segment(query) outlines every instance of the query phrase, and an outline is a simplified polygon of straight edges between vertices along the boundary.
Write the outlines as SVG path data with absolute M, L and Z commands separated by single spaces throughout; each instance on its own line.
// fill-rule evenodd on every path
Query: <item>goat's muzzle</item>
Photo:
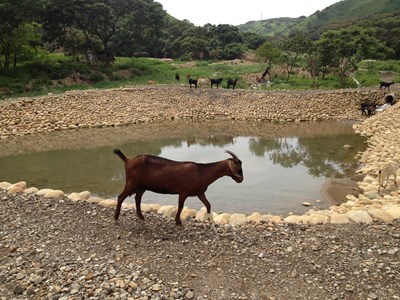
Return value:
M 235 176 L 235 174 L 232 178 L 238 183 L 241 183 L 243 180 L 244 179 L 243 176 Z

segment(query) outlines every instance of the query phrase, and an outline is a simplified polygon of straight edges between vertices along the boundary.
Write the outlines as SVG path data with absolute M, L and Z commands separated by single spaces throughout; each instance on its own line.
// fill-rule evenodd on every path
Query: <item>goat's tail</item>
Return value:
M 127 157 L 118 149 L 114 149 L 113 152 L 121 158 L 121 160 L 125 161 L 124 162 L 125 164 L 128 160 Z

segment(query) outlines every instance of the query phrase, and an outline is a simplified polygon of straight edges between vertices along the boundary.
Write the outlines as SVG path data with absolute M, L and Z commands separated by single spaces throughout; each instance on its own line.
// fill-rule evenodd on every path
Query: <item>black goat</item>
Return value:
M 361 115 L 365 115 L 365 116 L 369 117 L 374 114 L 375 114 L 376 110 L 376 105 L 372 103 L 366 102 L 362 103 L 361 104 Z
M 387 89 L 390 91 L 390 85 L 394 85 L 394 81 L 390 82 L 382 82 L 384 81 L 380 82 L 380 88 L 381 90 L 383 86 L 385 91 L 386 88 Z
M 234 89 L 238 80 L 239 79 L 228 79 L 227 82 L 227 89 L 228 87 L 228 90 L 231 85 L 233 90 Z
M 262 75 L 261 79 L 265 79 L 265 77 L 267 74 L 270 78 L 271 77 L 269 71 L 270 67 L 267 67 L 267 68 Z
M 223 81 L 223 78 L 213 79 L 215 78 L 210 78 L 211 86 L 212 89 L 214 84 L 217 86 L 218 89 L 220 83 Z
M 175 79 L 178 83 L 180 80 L 180 76 L 177 72 L 175 75 Z
M 198 80 L 196 79 L 189 78 L 189 80 L 188 81 L 191 89 L 193 83 L 194 87 L 195 86 L 196 89 L 197 87 Z
M 211 206 L 205 195 L 208 186 L 223 176 L 228 176 L 238 183 L 243 181 L 242 163 L 238 157 L 230 151 L 225 151 L 233 157 L 231 158 L 211 163 L 180 162 L 149 155 L 139 155 L 132 159 L 129 159 L 119 150 L 115 148 L 114 153 L 118 155 L 125 164 L 125 171 L 126 181 L 125 188 L 119 196 L 114 217 L 116 221 L 119 217 L 121 206 L 126 197 L 135 194 L 136 213 L 140 219 L 144 219 L 140 206 L 142 196 L 146 190 L 164 194 L 179 194 L 178 209 L 175 220 L 177 225 L 181 225 L 180 215 L 187 197 L 196 196 L 203 202 L 207 209 L 207 213 L 211 214 Z

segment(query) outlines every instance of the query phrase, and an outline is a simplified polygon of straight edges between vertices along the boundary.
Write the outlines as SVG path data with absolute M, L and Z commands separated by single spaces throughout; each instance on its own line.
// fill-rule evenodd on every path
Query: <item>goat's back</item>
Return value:
M 199 166 L 197 163 L 191 162 L 184 162 L 176 161 L 160 157 L 149 155 L 140 155 L 128 161 L 125 167 L 127 180 L 128 181 L 133 181 L 136 187 L 144 190 L 148 190 L 159 193 L 170 194 L 179 194 L 183 188 L 188 189 L 189 186 L 198 185 L 199 176 L 198 170 Z

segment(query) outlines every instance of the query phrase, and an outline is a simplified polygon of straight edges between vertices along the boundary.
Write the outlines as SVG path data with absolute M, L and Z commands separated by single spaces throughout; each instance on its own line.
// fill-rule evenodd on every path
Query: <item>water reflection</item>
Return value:
M 245 180 L 239 185 L 226 176 L 210 186 L 206 194 L 211 203 L 214 211 L 241 212 L 249 213 L 255 211 L 276 213 L 297 212 L 304 210 L 301 203 L 321 198 L 320 189 L 326 177 L 334 176 L 339 177 L 352 175 L 356 166 L 354 159 L 356 152 L 364 150 L 363 139 L 353 134 L 350 124 L 335 123 L 301 124 L 279 124 L 242 122 L 219 122 L 196 123 L 176 123 L 172 126 L 163 124 L 148 124 L 128 128 L 94 129 L 74 133 L 70 132 L 62 139 L 62 133 L 46 135 L 39 144 L 35 138 L 29 144 L 29 138 L 12 140 L 1 144 L 2 150 L 0 154 L 0 181 L 16 182 L 22 180 L 27 181 L 29 186 L 59 189 L 68 192 L 87 190 L 106 198 L 115 198 L 122 191 L 124 184 L 124 173 L 122 161 L 112 153 L 112 148 L 120 148 L 129 157 L 144 153 L 162 156 L 175 160 L 205 162 L 221 160 L 229 157 L 223 150 L 231 150 L 242 160 Z M 177 196 L 162 195 L 146 192 L 143 198 L 143 203 L 177 204 Z M 197 198 L 189 198 L 186 205 L 196 208 L 203 206 Z M 354 147 L 348 151 L 343 148 L 343 144 L 350 144 Z
M 291 168 L 300 164 L 308 168 L 308 174 L 317 177 L 334 177 L 351 176 L 357 164 L 354 158 L 354 152 L 339 146 L 349 143 L 349 135 L 338 135 L 333 138 L 329 136 L 315 138 L 313 137 L 305 137 L 301 138 L 295 137 L 268 139 L 254 138 L 250 138 L 249 143 L 250 151 L 256 155 L 262 157 L 267 155 L 270 160 L 275 164 L 279 164 L 284 168 Z

